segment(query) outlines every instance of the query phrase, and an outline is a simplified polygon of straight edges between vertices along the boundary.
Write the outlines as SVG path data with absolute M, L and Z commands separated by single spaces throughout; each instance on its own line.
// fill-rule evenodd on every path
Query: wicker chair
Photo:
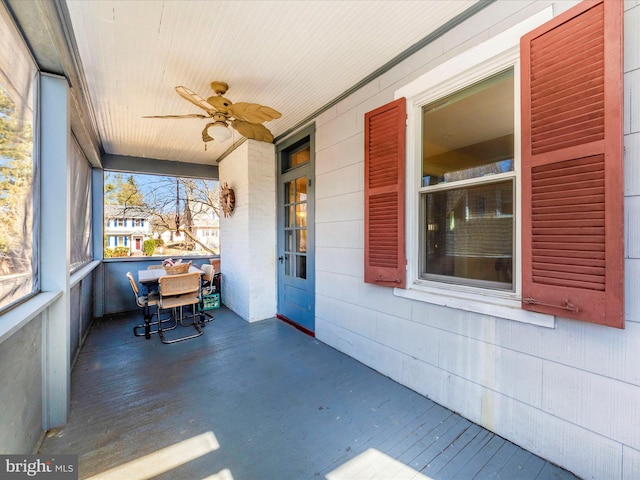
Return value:
M 205 310 L 203 301 L 206 295 L 216 293 L 216 288 L 213 281 L 215 273 L 214 268 L 211 264 L 203 264 L 200 268 L 204 273 L 202 276 L 202 296 L 200 305 L 200 309 L 204 316 L 204 321 L 207 322 L 214 320 L 214 316 L 210 312 Z
M 213 283 L 214 269 L 212 265 L 208 264 L 204 264 L 199 268 L 205 273 L 202 277 L 202 282 L 203 294 L 215 293 Z
M 152 284 L 151 288 L 147 287 L 149 293 L 152 293 L 158 295 L 158 291 L 157 284 Z M 149 270 L 162 269 L 165 268 L 160 264 L 152 264 L 154 265 L 150 265 L 146 268 Z M 144 283 L 142 286 L 145 287 Z
M 130 283 L 136 303 L 143 311 L 143 315 L 144 323 L 133 327 L 133 332 L 135 336 L 145 336 L 145 338 L 149 339 L 152 333 L 158 333 L 159 329 L 152 330 L 151 327 L 160 325 L 158 321 L 151 322 L 153 317 L 157 313 L 151 313 L 150 307 L 157 306 L 159 299 L 158 293 L 141 294 L 140 290 L 131 272 L 127 272 L 126 275 Z M 171 322 L 171 319 L 166 319 L 161 321 L 163 323 Z M 164 328 L 164 330 L 169 330 L 175 328 L 177 325 L 172 326 L 174 327 Z M 159 320 L 161 318 L 158 314 Z
M 200 273 L 195 272 L 181 274 L 167 275 L 159 278 L 159 298 L 157 304 L 159 318 L 162 310 L 170 309 L 177 325 L 178 321 L 183 327 L 194 327 L 196 333 L 172 339 L 165 339 L 163 332 L 165 330 L 160 323 L 158 330 L 162 343 L 169 344 L 197 337 L 204 334 L 200 326 L 204 323 L 204 319 L 198 308 L 201 296 L 201 282 Z M 190 307 L 190 312 L 185 314 L 185 307 Z M 191 321 L 187 323 L 184 322 L 190 317 Z

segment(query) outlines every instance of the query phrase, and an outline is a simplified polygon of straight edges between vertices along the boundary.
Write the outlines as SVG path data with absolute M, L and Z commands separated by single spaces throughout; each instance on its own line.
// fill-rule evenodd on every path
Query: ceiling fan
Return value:
M 142 118 L 194 118 L 211 119 L 202 132 L 202 138 L 205 143 L 214 140 L 221 142 L 228 140 L 232 134 L 229 125 L 246 138 L 272 143 L 274 139 L 272 133 L 261 123 L 282 117 L 281 113 L 269 107 L 253 103 L 240 102 L 233 103 L 223 96 L 229 88 L 227 83 L 219 81 L 213 81 L 210 85 L 216 95 L 204 99 L 186 87 L 178 85 L 175 89 L 178 94 L 186 100 L 204 110 L 206 114 L 169 115 L 155 116 L 146 116 Z

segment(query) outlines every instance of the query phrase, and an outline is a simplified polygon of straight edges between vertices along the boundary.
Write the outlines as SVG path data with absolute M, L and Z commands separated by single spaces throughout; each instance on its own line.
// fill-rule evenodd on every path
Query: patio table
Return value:
M 164 268 L 159 268 L 157 269 L 147 269 L 138 271 L 138 283 L 144 284 L 157 283 L 159 278 L 168 274 Z M 204 271 L 194 266 L 190 266 L 188 272 L 192 273 L 196 272 L 202 275 L 204 274 Z

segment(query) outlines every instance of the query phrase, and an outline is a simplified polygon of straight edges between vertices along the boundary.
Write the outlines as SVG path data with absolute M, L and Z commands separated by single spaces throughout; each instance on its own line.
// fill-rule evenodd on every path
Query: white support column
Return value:
M 224 304 L 250 323 L 272 317 L 276 314 L 276 263 L 275 258 L 276 236 L 275 145 L 249 139 L 220 163 L 219 168 L 221 185 L 227 182 L 235 191 L 235 210 L 232 216 L 221 218 L 220 226 L 222 286 L 222 299 Z
M 40 210 L 40 283 L 42 291 L 62 292 L 62 296 L 52 304 L 44 318 L 43 331 L 43 424 L 44 430 L 64 424 L 67 420 L 70 401 L 70 279 L 69 271 L 70 261 L 70 209 L 68 179 L 68 151 L 70 130 L 68 115 L 68 88 L 66 78 L 42 74 L 40 88 L 40 183 L 41 187 Z
M 101 260 L 103 255 L 104 245 L 104 217 L 103 212 L 104 186 L 104 179 L 103 170 L 99 169 L 92 169 L 92 218 L 93 250 L 94 260 Z M 102 263 L 97 269 L 94 278 L 94 317 L 98 318 L 104 316 L 105 296 L 104 278 L 103 274 L 104 268 Z

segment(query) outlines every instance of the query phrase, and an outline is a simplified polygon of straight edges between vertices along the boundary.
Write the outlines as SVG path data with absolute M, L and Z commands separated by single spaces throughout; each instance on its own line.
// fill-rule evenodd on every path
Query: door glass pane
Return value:
M 307 249 L 307 231 L 305 230 L 297 230 L 296 233 L 296 251 L 299 252 L 305 253 Z
M 300 150 L 291 154 L 290 159 L 290 167 L 301 165 L 308 162 L 310 159 L 310 149 L 307 145 L 307 147 Z
M 295 202 L 306 202 L 307 198 L 307 176 L 297 178 L 295 181 L 296 195 Z
M 307 214 L 306 209 L 307 205 L 305 204 L 300 204 L 296 205 L 296 226 L 301 227 L 306 227 L 307 223 Z
M 290 276 L 292 275 L 293 271 L 293 255 L 285 254 L 284 257 L 285 271 L 285 275 Z
M 285 203 L 293 203 L 295 198 L 295 185 L 293 181 L 285 183 Z
M 306 256 L 304 255 L 296 255 L 296 259 L 297 261 L 296 265 L 297 269 L 296 272 L 296 276 L 299 278 L 306 279 Z
M 308 142 L 306 142 L 302 145 L 289 152 L 286 152 L 283 157 L 283 171 L 285 171 L 298 166 L 309 162 L 310 158 L 310 147 Z
M 285 232 L 285 250 L 289 252 L 293 251 L 294 250 L 293 237 L 293 231 L 289 230 Z
M 285 228 L 290 228 L 294 227 L 295 223 L 294 206 L 288 206 L 290 207 L 285 207 Z

